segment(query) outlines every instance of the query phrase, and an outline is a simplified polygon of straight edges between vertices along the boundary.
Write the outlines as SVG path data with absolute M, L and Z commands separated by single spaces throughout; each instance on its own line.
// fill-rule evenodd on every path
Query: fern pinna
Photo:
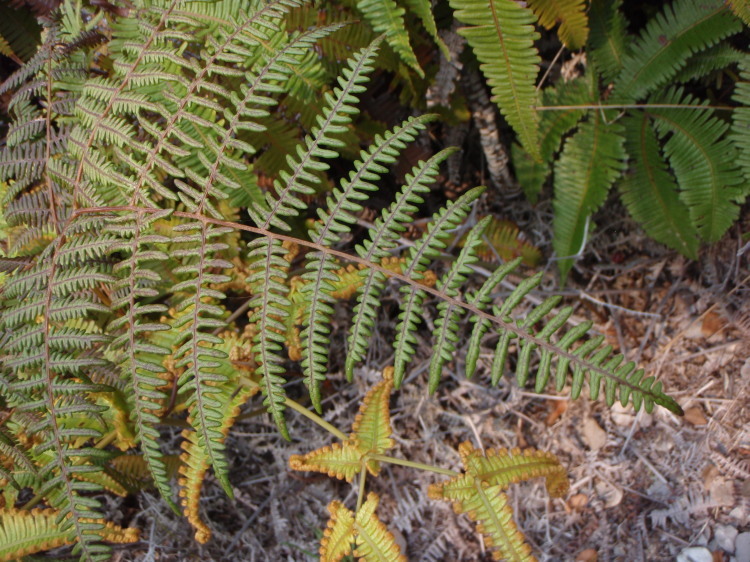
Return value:
M 298 233 L 312 197 L 332 184 L 326 161 L 338 156 L 380 49 L 395 37 L 377 38 L 344 63 L 334 86 L 325 89 L 308 54 L 314 45 L 342 29 L 346 22 L 293 31 L 285 19 L 302 1 L 210 2 L 141 0 L 119 17 L 68 1 L 48 24 L 42 47 L 0 90 L 14 93 L 9 106 L 13 121 L 1 154 L 7 254 L 3 259 L 0 395 L 7 413 L 0 427 L 0 476 L 4 484 L 1 530 L 18 541 L 12 557 L 69 544 L 85 560 L 105 559 L 110 552 L 105 542 L 136 541 L 136 531 L 117 529 L 105 521 L 98 496 L 104 489 L 122 494 L 144 485 L 144 472 L 174 511 L 182 509 L 201 541 L 209 540 L 210 528 L 199 516 L 200 487 L 209 468 L 227 493 L 232 493 L 224 442 L 243 404 L 257 393 L 284 436 L 286 408 L 294 407 L 284 387 L 289 360 L 300 360 L 312 405 L 321 410 L 334 301 L 357 294 L 344 369 L 351 378 L 363 361 L 388 279 L 400 281 L 403 295 L 394 346 L 394 387 L 403 383 L 416 351 L 416 334 L 431 298 L 439 301 L 428 387 L 436 391 L 444 366 L 463 347 L 462 316 L 471 322 L 467 348 L 472 375 L 485 333 L 500 335 L 491 378 L 496 385 L 514 348 L 518 354 L 515 369 L 522 385 L 533 369 L 540 392 L 555 368 L 555 383 L 562 390 L 572 371 L 572 394 L 578 395 L 586 383 L 595 398 L 603 380 L 605 401 L 681 410 L 656 381 L 612 351 L 600 337 L 584 340 L 589 324 L 563 331 L 571 311 L 550 298 L 518 320 L 512 314 L 540 277 L 522 283 L 502 304 L 492 298 L 493 289 L 519 264 L 514 261 L 497 270 L 476 290 L 469 288 L 486 219 L 473 227 L 452 267 L 438 278 L 430 268 L 484 189 L 475 187 L 437 211 L 429 228 L 399 260 L 393 255 L 400 236 L 427 194 L 451 148 L 415 165 L 395 198 L 352 251 L 344 251 L 347 235 L 375 183 L 436 116 L 413 117 L 383 134 L 360 153 L 351 173 L 328 193 L 308 238 Z M 286 157 L 271 190 L 262 191 L 258 161 L 274 149 L 262 144 L 263 133 L 285 117 L 275 115 L 274 106 L 292 107 L 318 93 L 325 100 L 308 133 Z M 159 426 L 171 415 L 186 425 L 181 458 L 163 452 Z M 358 532 L 386 536 L 370 516 L 376 501 L 368 501 Z M 248 307 L 239 311 L 226 304 L 228 287 L 242 291 Z M 304 248 L 305 271 L 296 278 L 290 273 L 298 248 Z M 179 502 L 169 480 L 179 473 Z M 35 495 L 22 502 L 20 491 L 27 488 Z M 37 538 L 26 541 L 32 526 Z

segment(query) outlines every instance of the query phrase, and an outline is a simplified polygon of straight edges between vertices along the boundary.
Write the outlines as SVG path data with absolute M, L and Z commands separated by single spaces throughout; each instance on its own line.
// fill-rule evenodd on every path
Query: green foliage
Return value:
M 590 216 L 605 200 L 612 185 L 617 183 L 624 205 L 650 236 L 691 258 L 696 258 L 700 242 L 717 242 L 738 217 L 740 206 L 750 191 L 741 154 L 745 141 L 740 134 L 730 134 L 726 116 L 703 100 L 686 93 L 680 82 L 696 80 L 747 58 L 724 40 L 742 30 L 742 24 L 721 1 L 676 0 L 650 19 L 636 37 L 629 34 L 619 1 L 593 1 L 589 15 L 591 30 L 587 44 L 588 64 L 583 78 L 547 87 L 541 97 L 546 108 L 541 121 L 542 163 L 535 162 L 536 151 L 514 146 L 513 154 L 519 180 L 530 198 L 535 201 L 553 166 L 555 225 L 554 246 L 563 280 L 573 265 L 572 258 L 585 251 L 586 227 L 593 228 Z M 589 83 L 587 94 L 575 88 L 581 81 Z M 735 108 L 735 124 L 746 109 Z M 743 84 L 738 82 L 738 103 L 745 105 L 740 93 Z M 570 134 L 558 156 L 559 141 Z
M 439 389 L 446 365 L 466 348 L 467 376 L 474 375 L 485 335 L 498 336 L 488 382 L 498 384 L 512 355 L 518 383 L 543 392 L 552 374 L 558 391 L 570 384 L 574 398 L 588 385 L 590 397 L 651 409 L 656 404 L 681 414 L 680 406 L 650 377 L 590 333 L 590 323 L 565 329 L 572 311 L 550 297 L 519 317 L 518 306 L 540 282 L 540 274 L 524 280 L 502 302 L 491 295 L 518 265 L 520 259 L 496 268 L 478 287 L 472 283 L 489 217 L 472 226 L 453 262 L 438 276 L 436 262 L 445 260 L 449 242 L 485 191 L 474 187 L 435 211 L 427 229 L 400 257 L 393 254 L 453 148 L 416 162 L 374 224 L 361 234 L 353 228 L 378 181 L 437 116 L 412 117 L 373 136 L 357 128 L 367 81 L 387 69 L 417 94 L 421 69 L 410 43 L 409 21 L 418 21 L 438 44 L 438 29 L 426 2 L 408 0 L 414 19 L 394 2 L 364 1 L 341 9 L 370 23 L 355 25 L 332 16 L 313 26 L 317 13 L 298 0 L 190 2 L 141 0 L 119 16 L 68 1 L 46 25 L 43 45 L 0 88 L 9 95 L 10 126 L 0 156 L 5 231 L 0 324 L 2 348 L 0 400 L 9 413 L 0 426 L 0 478 L 9 485 L 4 497 L 12 509 L 13 530 L 24 542 L 13 556 L 66 544 L 87 561 L 109 556 L 105 542 L 123 539 L 103 522 L 98 493 L 135 490 L 147 477 L 175 512 L 179 503 L 203 542 L 211 532 L 198 513 L 201 486 L 209 469 L 231 497 L 226 438 L 242 407 L 256 392 L 284 437 L 290 438 L 284 418 L 292 404 L 284 388 L 290 361 L 300 362 L 312 407 L 322 411 L 335 303 L 356 297 L 350 320 L 339 322 L 348 333 L 344 370 L 350 380 L 366 361 L 388 282 L 399 283 L 400 298 L 393 347 L 393 387 L 404 384 L 422 340 L 421 321 L 435 310 L 428 381 L 431 393 Z M 582 2 L 533 2 L 543 27 L 561 20 L 560 37 L 571 47 L 587 41 L 593 66 L 582 79 L 535 92 L 539 61 L 535 12 L 511 0 L 457 0 L 451 3 L 503 115 L 518 136 L 516 167 L 530 197 L 537 197 L 548 175 L 554 172 L 556 251 L 563 258 L 580 251 L 590 217 L 631 160 L 622 185 L 623 201 L 654 236 L 694 254 L 697 236 L 715 241 L 733 221 L 749 179 L 746 109 L 736 111 L 731 127 L 680 88 L 666 86 L 688 62 L 739 29 L 736 18 L 718 4 L 699 22 L 703 4 L 681 0 L 652 21 L 624 57 L 615 45 L 629 43 L 617 3 L 594 2 L 587 24 Z M 389 436 L 376 425 L 387 416 L 387 396 L 379 411 L 355 425 L 354 446 L 336 448 L 332 462 L 376 472 L 378 458 Z M 601 101 L 599 77 L 612 82 L 615 99 L 650 103 L 620 119 L 615 111 L 574 107 Z M 359 526 L 357 536 L 386 538 L 371 501 L 356 515 L 335 506 L 342 519 Z M 180 465 L 162 450 L 159 426 L 167 421 L 185 425 Z M 573 107 L 538 115 L 537 100 Z M 346 167 L 346 154 L 355 160 L 348 175 L 330 173 L 331 161 Z M 749 102 L 745 66 L 736 101 Z M 51 538 L 26 546 L 28 529 Z M 227 296 L 231 292 L 247 303 L 247 316 Z M 499 504 L 482 512 L 483 519 L 508 510 Z M 21 505 L 18 491 L 29 487 L 35 497 Z M 178 503 L 170 478 L 180 472 Z M 307 234 L 299 227 L 306 218 L 315 221 Z M 676 225 L 667 233 L 663 213 Z M 663 47 L 661 32 L 675 35 Z M 661 205 L 641 206 L 651 196 Z

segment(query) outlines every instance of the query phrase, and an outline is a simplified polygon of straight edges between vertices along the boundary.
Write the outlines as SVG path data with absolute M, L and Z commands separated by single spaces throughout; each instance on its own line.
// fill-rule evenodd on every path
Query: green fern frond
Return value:
M 477 187 L 465 193 L 455 201 L 435 213 L 428 229 L 410 250 L 404 275 L 408 278 L 419 280 L 423 277 L 425 271 L 431 260 L 439 256 L 439 252 L 446 247 L 445 241 L 449 236 L 451 231 L 466 217 L 471 205 L 484 191 L 484 187 Z M 394 387 L 399 388 L 404 376 L 406 369 L 416 351 L 417 340 L 415 335 L 417 328 L 423 317 L 422 302 L 427 294 L 421 289 L 408 285 L 401 288 L 404 299 L 400 306 L 399 322 L 396 328 L 396 336 L 394 344 Z
M 719 43 L 692 56 L 688 59 L 684 67 L 673 79 L 673 83 L 683 83 L 692 80 L 698 80 L 705 77 L 710 76 L 717 71 L 725 69 L 735 64 L 739 63 L 745 58 L 746 54 L 725 43 Z
M 623 60 L 622 70 L 616 79 L 614 94 L 620 99 L 631 100 L 640 98 L 672 79 L 692 55 L 717 43 L 722 39 L 738 32 L 742 29 L 742 25 L 720 0 L 676 0 L 656 16 L 650 19 L 646 27 L 633 45 L 631 53 Z
M 669 172 L 648 115 L 644 112 L 628 117 L 622 121 L 625 131 L 625 148 L 631 160 L 631 166 L 619 184 L 623 201 L 631 214 L 644 228 L 651 237 L 693 259 L 697 258 L 697 232 L 690 220 L 687 207 L 679 198 L 677 185 L 673 177 Z
M 434 323 L 433 338 L 435 351 L 432 356 L 429 367 L 428 389 L 430 393 L 434 393 L 439 385 L 443 367 L 445 363 L 451 360 L 458 340 L 458 321 L 464 310 L 446 302 L 441 302 L 438 306 L 438 317 Z M 456 297 L 467 276 L 473 272 L 470 266 L 478 261 L 476 254 L 477 248 L 481 243 L 481 238 L 492 218 L 486 217 L 470 230 L 463 244 L 463 248 L 447 273 L 438 281 L 437 288 L 452 297 Z
M 162 388 L 164 372 L 163 360 L 170 350 L 148 339 L 150 334 L 170 330 L 169 326 L 154 319 L 153 315 L 166 313 L 166 305 L 156 303 L 146 304 L 139 301 L 158 297 L 158 291 L 150 285 L 159 281 L 158 274 L 144 265 L 165 261 L 168 255 L 156 248 L 168 240 L 165 236 L 149 233 L 149 228 L 153 223 L 169 216 L 169 210 L 147 215 L 142 213 L 112 219 L 108 229 L 120 237 L 120 241 L 112 245 L 111 251 L 125 254 L 125 258 L 113 268 L 119 279 L 113 286 L 112 310 L 122 310 L 122 315 L 110 324 L 110 331 L 122 333 L 112 341 L 111 347 L 121 358 L 121 368 L 128 385 L 128 395 L 132 403 L 131 413 L 144 458 L 160 494 L 174 511 L 178 511 L 173 499 L 166 469 L 158 442 L 159 438 L 157 412 L 167 397 Z
M 289 161 L 290 172 L 283 171 L 274 183 L 278 197 L 267 194 L 268 210 L 249 208 L 251 216 L 256 224 L 262 228 L 276 227 L 286 230 L 290 229 L 281 217 L 296 216 L 301 208 L 305 208 L 305 204 L 299 199 L 298 195 L 308 195 L 314 192 L 313 188 L 319 181 L 312 171 L 322 171 L 328 168 L 327 164 L 318 160 L 327 159 L 337 156 L 336 150 L 342 143 L 335 135 L 342 132 L 351 119 L 349 115 L 358 113 L 354 106 L 357 101 L 357 95 L 366 90 L 362 84 L 368 80 L 367 74 L 372 70 L 373 61 L 382 38 L 378 38 L 368 47 L 357 53 L 351 60 L 339 79 L 339 87 L 326 94 L 324 104 L 324 114 L 318 118 L 318 124 L 305 139 L 305 149 L 298 145 L 297 156 Z
M 438 32 L 433 13 L 433 9 L 430 0 L 403 0 L 409 12 L 415 14 L 420 20 L 425 29 L 438 46 L 445 57 L 449 60 L 451 59 L 450 51 L 440 36 Z
M 358 202 L 366 198 L 364 192 L 378 189 L 373 183 L 388 169 L 383 166 L 394 162 L 397 155 L 434 116 L 427 116 L 409 119 L 400 127 L 382 137 L 378 136 L 368 150 L 363 150 L 348 179 L 342 180 L 341 189 L 335 189 L 328 199 L 327 209 L 319 211 L 319 216 L 322 221 L 313 232 L 313 242 L 331 247 L 339 241 L 341 233 L 350 232 L 350 225 L 356 221 L 355 214 L 363 209 Z M 324 380 L 327 367 L 329 326 L 334 287 L 330 284 L 337 279 L 331 272 L 337 266 L 328 255 L 312 255 L 308 260 L 307 273 L 302 277 L 307 282 L 302 289 L 307 305 L 303 314 L 305 329 L 301 336 L 303 342 L 311 342 L 303 346 L 303 357 L 302 364 L 305 374 L 305 382 L 308 387 L 314 407 L 320 412 L 319 383 Z M 415 193 L 426 190 L 420 173 L 415 173 L 413 182 L 408 182 L 406 189 Z M 372 247 L 371 259 L 378 259 L 387 255 L 386 247 Z M 439 159 L 423 168 L 426 172 L 438 163 Z M 394 241 L 386 237 L 382 240 L 390 247 Z
M 540 59 L 534 44 L 539 35 L 534 28 L 536 17 L 529 9 L 512 0 L 450 0 L 458 20 L 470 26 L 459 29 L 459 33 L 467 39 L 480 63 L 480 67 L 492 91 L 492 99 L 499 107 L 502 114 L 518 135 L 522 145 L 535 160 L 540 160 L 538 125 L 538 117 L 534 107 L 537 102 L 535 83 L 539 68 Z
M 405 10 L 393 0 L 358 0 L 356 6 L 376 33 L 383 34 L 388 45 L 399 55 L 401 59 L 421 77 L 425 76 L 410 45 L 409 36 L 405 25 L 404 16 Z
M 418 165 L 405 177 L 405 183 L 393 204 L 382 212 L 370 231 L 368 240 L 356 246 L 355 250 L 364 260 L 373 261 L 389 256 L 389 250 L 395 246 L 400 234 L 406 230 L 406 224 L 411 220 L 410 216 L 424 200 L 422 194 L 429 192 L 429 185 L 435 180 L 440 163 L 456 150 L 446 149 Z M 363 270 L 360 274 L 364 280 L 357 292 L 357 304 L 354 308 L 354 317 L 349 331 L 348 342 L 350 348 L 346 358 L 345 371 L 349 380 L 352 378 L 355 365 L 364 358 L 380 304 L 379 298 L 385 286 L 386 276 L 381 272 L 370 269 Z
M 223 453 L 225 437 L 221 431 L 225 405 L 220 398 L 220 384 L 227 380 L 226 376 L 217 371 L 227 357 L 226 353 L 211 346 L 221 344 L 223 340 L 212 332 L 225 326 L 223 319 L 224 309 L 214 303 L 225 298 L 223 293 L 207 285 L 227 282 L 231 277 L 212 271 L 230 269 L 234 265 L 218 256 L 229 246 L 216 239 L 232 230 L 227 228 L 215 228 L 204 223 L 187 223 L 175 227 L 175 232 L 180 233 L 172 242 L 187 245 L 173 252 L 175 258 L 186 258 L 182 265 L 173 270 L 179 275 L 187 274 L 189 278 L 172 287 L 175 293 L 184 292 L 188 295 L 177 308 L 178 316 L 173 326 L 178 332 L 175 345 L 180 347 L 173 353 L 177 368 L 186 368 L 176 383 L 181 391 L 189 394 L 186 403 L 189 414 L 188 418 L 196 433 L 196 441 L 205 451 L 210 465 L 228 496 L 232 497 L 232 489 L 227 476 L 227 464 Z
M 560 23 L 558 34 L 562 43 L 569 49 L 575 50 L 584 46 L 588 38 L 589 30 L 585 0 L 530 0 L 528 4 L 539 19 L 539 24 L 549 30 Z
M 740 105 L 734 110 L 733 114 L 731 138 L 737 150 L 738 154 L 737 164 L 742 168 L 746 185 L 750 185 L 750 135 L 747 134 L 750 129 L 750 59 L 745 56 L 740 65 L 740 79 L 736 84 L 733 99 Z
M 521 262 L 521 258 L 517 258 L 496 269 L 481 286 L 480 289 L 475 292 L 467 299 L 470 304 L 479 310 L 484 311 L 492 301 L 491 294 L 495 289 Z M 465 371 L 467 378 L 471 378 L 475 373 L 481 349 L 481 343 L 482 339 L 491 326 L 491 321 L 487 319 L 482 319 L 473 314 L 471 321 L 474 325 L 467 347 Z
M 604 202 L 611 186 L 620 175 L 625 165 L 626 154 L 623 145 L 622 126 L 616 123 L 606 124 L 603 114 L 596 112 L 591 114 L 588 121 L 579 126 L 578 131 L 565 142 L 561 155 L 555 166 L 554 231 L 553 246 L 558 257 L 558 264 L 562 279 L 566 277 L 573 264 L 573 257 L 580 252 L 585 241 L 586 230 L 590 215 Z
M 290 302 L 288 298 L 289 288 L 286 282 L 288 264 L 282 256 L 287 252 L 278 241 L 266 238 L 259 238 L 248 254 L 248 259 L 252 266 L 252 273 L 245 282 L 261 288 L 252 300 L 250 306 L 257 311 L 250 318 L 250 323 L 257 323 L 258 331 L 254 339 L 254 351 L 258 365 L 258 373 L 262 376 L 261 389 L 265 397 L 264 403 L 284 438 L 289 439 L 283 414 L 285 394 L 283 384 L 287 381 L 279 374 L 285 372 L 284 359 L 279 353 L 285 340 L 283 319 L 289 314 Z
M 516 377 L 519 385 L 525 385 L 531 373 L 532 356 L 535 352 L 539 359 L 535 369 L 535 392 L 543 392 L 552 373 L 552 362 L 556 358 L 555 385 L 558 392 L 564 388 L 570 369 L 572 373 L 571 396 L 575 399 L 579 397 L 585 383 L 588 382 L 590 398 L 595 400 L 600 394 L 602 381 L 604 381 L 604 399 L 612 407 L 617 397 L 624 406 L 631 401 L 637 411 L 643 404 L 649 412 L 656 403 L 680 415 L 682 410 L 674 400 L 662 392 L 661 384 L 652 377 L 644 378 L 644 371 L 631 362 L 625 363 L 623 355 L 612 355 L 612 346 L 603 345 L 603 335 L 581 342 L 591 328 L 591 323 L 587 322 L 573 327 L 553 341 L 553 336 L 562 330 L 572 313 L 572 307 L 567 307 L 555 312 L 560 296 L 550 297 L 533 308 L 525 318 L 514 321 L 512 312 L 541 281 L 541 274 L 522 280 L 500 306 L 493 306 L 493 315 L 482 312 L 490 302 L 489 293 L 519 264 L 517 260 L 497 269 L 479 290 L 468 298 L 468 307 L 473 314 L 471 321 L 475 323 L 467 348 L 467 376 L 471 376 L 475 371 L 482 338 L 494 322 L 499 337 L 490 372 L 491 384 L 497 384 L 504 371 L 511 349 L 511 343 L 517 339 Z M 536 324 L 541 324 L 541 328 L 536 332 Z
M 725 134 L 729 128 L 729 124 L 713 115 L 710 109 L 688 109 L 650 108 L 648 112 L 654 121 L 654 128 L 660 139 L 665 140 L 664 151 L 680 187 L 680 199 L 686 205 L 693 225 L 701 237 L 708 242 L 717 242 L 739 215 L 739 205 L 744 199 L 747 189 L 741 170 L 738 166 L 736 148 Z M 662 95 L 651 98 L 654 103 L 698 105 L 698 101 L 678 88 L 672 88 Z
M 609 83 L 615 80 L 622 70 L 625 58 L 629 56 L 631 51 L 631 44 L 627 36 L 627 23 L 621 11 L 622 0 L 592 0 L 589 12 L 590 32 L 588 44 L 588 54 L 595 67 L 598 74 Z
M 542 94 L 542 105 L 547 107 L 570 106 L 561 110 L 551 110 L 541 112 L 539 128 L 541 162 L 537 162 L 529 153 L 516 143 L 512 144 L 512 156 L 517 178 L 527 197 L 532 203 L 536 203 L 540 192 L 552 169 L 552 161 L 562 142 L 563 137 L 576 126 L 587 112 L 573 106 L 589 104 L 593 102 L 586 79 L 577 79 L 569 82 L 564 82 L 545 89 Z

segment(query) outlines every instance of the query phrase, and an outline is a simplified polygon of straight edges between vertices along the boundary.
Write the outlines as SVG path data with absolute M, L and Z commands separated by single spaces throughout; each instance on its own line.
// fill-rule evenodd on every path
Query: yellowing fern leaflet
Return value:
M 587 40 L 589 32 L 585 0 L 529 0 L 529 6 L 539 18 L 539 23 L 548 30 L 560 23 L 558 34 L 562 42 L 567 48 L 574 50 L 583 47 Z
M 368 562 L 406 562 L 406 557 L 400 553 L 400 549 L 393 536 L 375 514 L 379 501 L 377 494 L 371 492 L 364 503 L 357 512 L 355 519 L 356 532 L 355 536 L 356 548 L 353 554 Z
M 382 454 L 393 446 L 393 440 L 388 436 L 392 433 L 388 403 L 393 385 L 392 375 L 393 367 L 387 367 L 383 373 L 383 380 L 372 388 L 364 398 L 352 427 L 352 432 L 346 441 L 321 448 L 303 455 L 292 455 L 289 460 L 290 468 L 301 471 L 313 471 L 325 473 L 332 477 L 345 480 L 349 482 L 365 468 L 375 477 L 380 471 L 380 463 L 369 456 L 375 454 Z
M 467 513 L 471 519 L 477 522 L 477 528 L 486 538 L 489 544 L 499 550 L 493 552 L 493 557 L 517 561 L 536 560 L 531 554 L 531 549 L 514 523 L 507 496 L 501 492 L 512 483 L 542 476 L 547 479 L 547 488 L 550 494 L 556 497 L 564 496 L 568 488 L 568 481 L 564 470 L 554 455 L 534 450 L 521 451 L 517 449 L 510 451 L 489 449 L 483 453 L 466 442 L 460 445 L 459 449 L 466 472 L 440 484 L 431 485 L 428 494 L 433 499 L 451 501 L 456 513 Z
M 347 555 L 351 554 L 355 544 L 354 555 L 363 561 L 371 562 L 406 562 L 406 557 L 400 553 L 400 549 L 393 536 L 375 514 L 379 501 L 377 494 L 371 492 L 355 515 L 340 502 L 334 501 L 329 504 L 328 509 L 331 515 L 321 543 L 320 553 L 322 562 L 337 562 Z
M 328 510 L 331 516 L 328 521 L 321 543 L 320 552 L 322 562 L 337 562 L 351 553 L 355 535 L 354 522 L 354 514 L 344 506 L 341 502 L 334 500 L 328 506 Z
M 36 509 L 29 511 L 14 509 L 0 509 L 0 561 L 9 561 L 19 559 L 25 556 L 62 546 L 75 544 L 75 539 L 71 535 L 69 531 L 64 529 L 60 521 L 60 513 L 53 509 Z M 139 533 L 138 529 L 128 528 L 124 529 L 111 523 L 98 520 L 81 520 L 95 530 L 101 539 L 109 542 L 121 544 L 130 543 L 138 541 Z

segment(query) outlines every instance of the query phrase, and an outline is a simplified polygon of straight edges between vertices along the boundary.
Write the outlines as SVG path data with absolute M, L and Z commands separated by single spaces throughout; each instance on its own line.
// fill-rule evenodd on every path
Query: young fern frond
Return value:
M 534 107 L 537 101 L 535 82 L 539 68 L 540 58 L 533 44 L 539 37 L 533 26 L 537 19 L 531 10 L 512 0 L 451 0 L 450 4 L 455 11 L 456 18 L 470 27 L 459 28 L 459 33 L 467 39 L 480 63 L 480 67 L 492 92 L 492 99 L 499 107 L 501 112 L 517 134 L 522 145 L 535 160 L 540 160 L 538 128 L 538 117 Z
M 337 562 L 352 553 L 361 560 L 367 561 L 374 560 L 393 562 L 406 562 L 406 557 L 400 553 L 400 547 L 393 536 L 375 514 L 379 501 L 378 495 L 371 492 L 355 515 L 340 502 L 335 500 L 329 504 L 328 510 L 331 515 L 324 533 L 320 548 L 321 562 Z
M 457 513 L 466 512 L 472 520 L 476 521 L 478 530 L 485 536 L 489 546 L 497 549 L 493 556 L 520 562 L 535 560 L 530 547 L 515 524 L 507 496 L 502 491 L 513 483 L 538 477 L 545 477 L 548 491 L 554 497 L 563 497 L 569 488 L 566 472 L 554 455 L 530 449 L 523 451 L 516 449 L 509 451 L 505 449 L 480 451 L 472 447 L 467 441 L 458 447 L 466 471 L 443 483 L 431 485 L 427 494 L 433 499 L 451 501 Z

